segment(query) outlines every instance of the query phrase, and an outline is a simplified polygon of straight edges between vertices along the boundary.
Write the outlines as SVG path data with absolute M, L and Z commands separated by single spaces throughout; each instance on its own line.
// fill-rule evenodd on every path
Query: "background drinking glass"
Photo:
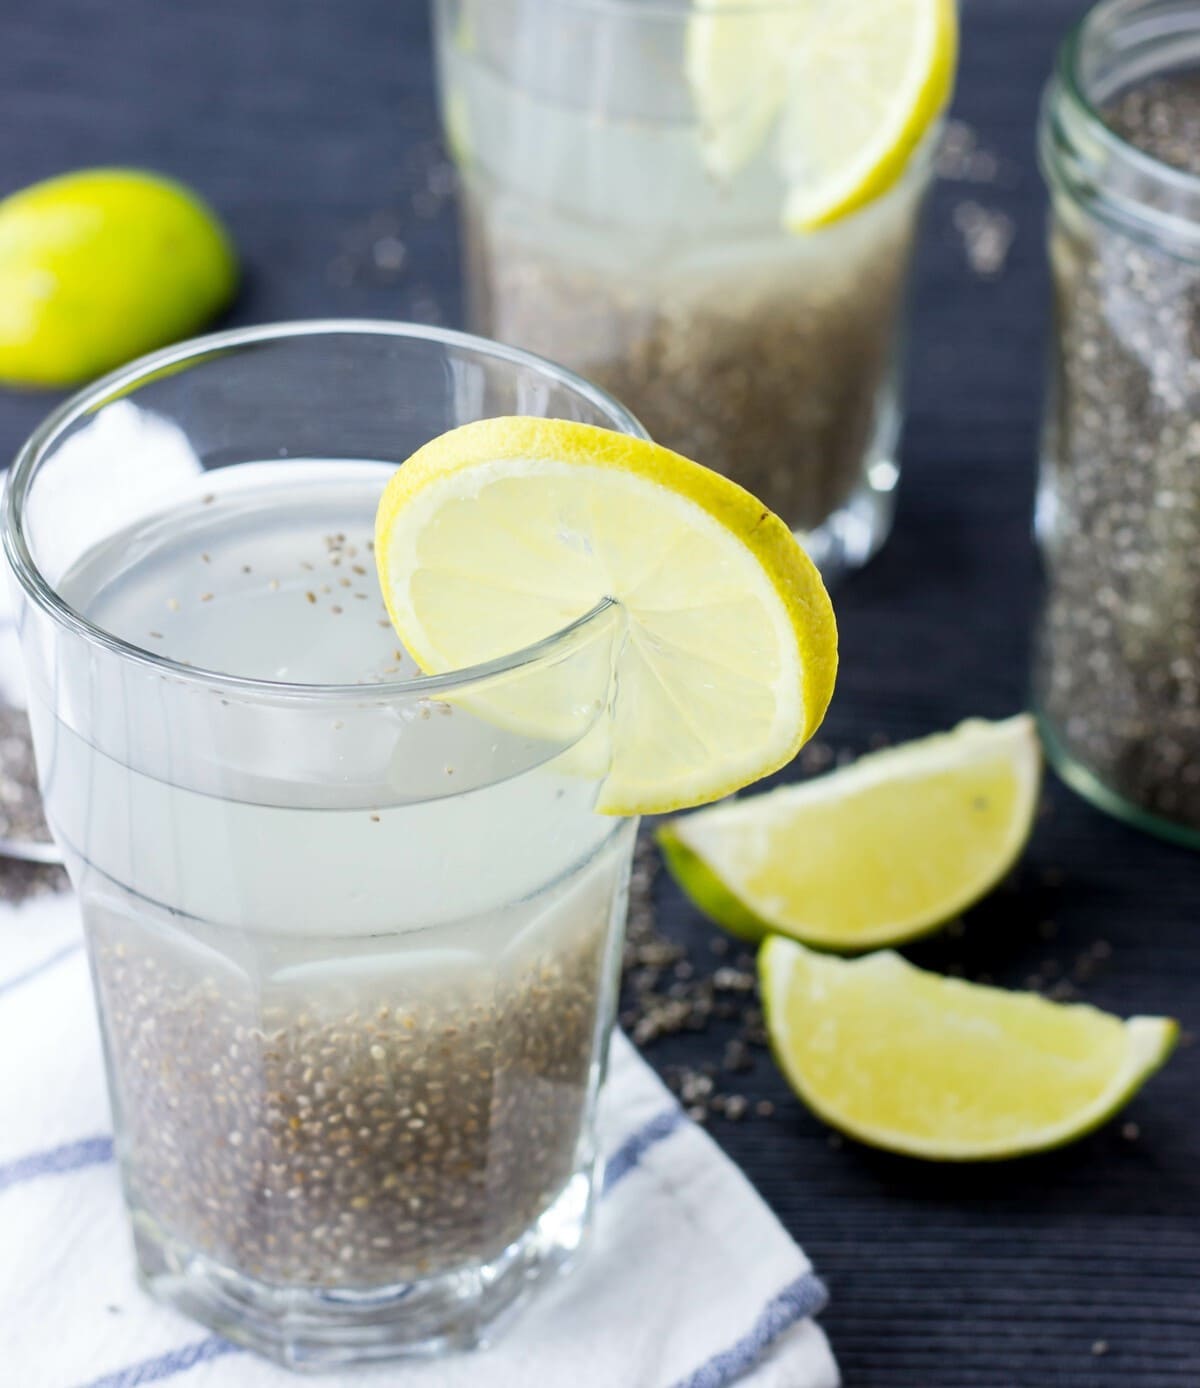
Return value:
M 588 1224 L 593 1176 L 592 1118 L 611 1022 L 634 822 L 597 816 L 581 743 L 606 706 L 611 605 L 533 648 L 456 675 L 420 679 L 385 617 L 371 553 L 375 503 L 393 467 L 431 435 L 497 413 L 556 415 L 638 432 L 635 420 L 593 388 L 530 356 L 450 332 L 337 322 L 245 330 L 205 339 L 145 359 L 69 402 L 40 429 L 15 463 L 5 505 L 5 547 L 17 579 L 19 619 L 45 808 L 81 902 L 104 1035 L 119 1154 L 142 1276 L 155 1293 L 231 1336 L 291 1364 L 335 1362 L 472 1343 L 536 1272 L 559 1264 L 578 1246 Z
M 1043 105 L 1039 154 L 1052 194 L 1049 244 L 1056 312 L 1036 519 L 1047 581 L 1035 662 L 1035 694 L 1048 753 L 1067 781 L 1102 807 L 1175 839 L 1200 847 L 1200 155 L 1200 7 L 1171 0 L 1109 0 L 1095 8 L 1064 46 Z
M 787 190 L 769 131 L 743 167 L 725 177 L 710 168 L 686 71 L 690 3 L 613 0 L 436 0 L 436 36 L 446 137 L 460 169 L 469 318 L 473 329 L 561 360 L 608 389 L 632 409 L 655 439 L 737 479 L 794 527 L 827 578 L 870 557 L 890 530 L 901 420 L 898 351 L 908 266 L 919 205 L 930 174 L 931 136 L 917 149 L 899 180 L 881 196 L 819 231 L 795 232 L 782 224 Z M 771 5 L 715 5 L 729 27 L 760 25 Z M 729 52 L 754 53 L 753 45 L 726 31 Z

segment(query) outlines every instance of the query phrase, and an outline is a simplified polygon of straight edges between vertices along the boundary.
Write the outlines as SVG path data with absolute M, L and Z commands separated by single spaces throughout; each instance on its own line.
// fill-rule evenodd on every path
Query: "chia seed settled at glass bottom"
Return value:
M 135 1224 L 267 1283 L 294 1286 L 371 1286 L 415 1280 L 495 1258 L 542 1214 L 579 1167 L 595 1080 L 590 1062 L 611 1001 L 606 920 L 578 930 L 569 946 L 525 956 L 509 972 L 404 987 L 401 975 L 316 989 L 241 985 L 143 926 L 115 917 L 92 917 L 91 942 L 114 1088 L 123 1119 L 122 1163 Z
M 1039 522 L 1046 562 L 1046 595 L 1035 678 L 1037 699 L 1067 753 L 1126 802 L 1166 819 L 1200 830 L 1200 264 L 1168 253 L 1071 208 L 1059 208 L 1050 237 L 1057 310 L 1057 400 L 1047 428 Z M 1125 140 L 1164 163 L 1200 175 L 1200 75 L 1155 79 L 1127 92 L 1105 112 L 1106 122 Z
M 554 231 L 541 233 L 510 225 L 499 194 L 472 189 L 469 178 L 463 192 L 473 326 L 481 333 L 561 361 L 612 393 L 634 413 L 657 441 L 734 478 L 797 530 L 814 530 L 852 498 L 877 455 L 890 457 L 898 424 L 894 359 L 918 193 L 906 185 L 842 226 L 823 232 L 820 252 L 800 248 L 809 238 L 769 237 L 757 256 L 753 244 L 729 256 L 695 257 L 681 251 L 679 261 L 641 270 L 627 263 L 600 264 L 558 248 Z

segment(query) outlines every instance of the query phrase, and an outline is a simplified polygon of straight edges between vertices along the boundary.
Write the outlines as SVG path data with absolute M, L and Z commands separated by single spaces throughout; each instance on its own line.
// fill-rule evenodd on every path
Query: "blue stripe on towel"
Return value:
M 657 1115 L 629 1137 L 614 1151 L 605 1164 L 603 1195 L 608 1195 L 614 1187 L 637 1167 L 650 1149 L 676 1131 L 684 1120 L 684 1113 L 677 1105 Z
M 136 1388 L 173 1377 L 222 1355 L 241 1352 L 238 1347 L 216 1335 L 113 1372 L 86 1384 L 81 1388 Z M 657 1115 L 623 1142 L 607 1161 L 603 1195 L 607 1195 L 616 1184 L 636 1168 L 649 1150 L 672 1134 L 684 1120 L 682 1108 L 673 1107 Z M 0 1189 L 6 1172 L 14 1172 L 10 1182 L 29 1178 L 50 1170 L 68 1170 L 72 1167 L 45 1165 L 54 1152 L 28 1157 L 7 1168 L 0 1168 Z M 92 1139 L 87 1143 L 74 1144 L 78 1149 L 93 1144 L 107 1144 L 107 1153 L 94 1157 L 96 1161 L 108 1160 L 113 1153 L 110 1139 Z
M 0 981 L 0 997 L 42 974 L 82 949 L 82 941 L 75 941 L 63 947 L 45 959 L 9 978 Z
M 823 1283 L 811 1272 L 797 1279 L 770 1301 L 749 1332 L 728 1349 L 713 1357 L 687 1378 L 676 1384 L 674 1388 L 726 1388 L 747 1372 L 784 1331 L 821 1310 L 828 1298 Z M 80 1388 L 137 1388 L 173 1377 L 222 1356 L 243 1352 L 240 1347 L 217 1336 L 212 1336 L 87 1382 Z
M 113 1157 L 113 1140 L 107 1136 L 97 1136 L 74 1142 L 41 1152 L 31 1154 L 0 1166 L 0 1190 L 43 1176 L 66 1173 L 109 1162 Z
M 744 1375 L 784 1332 L 800 1321 L 814 1315 L 822 1309 L 827 1300 L 827 1291 L 818 1277 L 810 1271 L 787 1286 L 770 1301 L 749 1332 L 727 1349 L 714 1356 L 685 1379 L 678 1382 L 673 1388 L 725 1388 Z
M 225 1355 L 243 1352 L 240 1347 L 214 1334 L 202 1340 L 178 1347 L 154 1358 L 143 1361 L 89 1382 L 82 1388 L 136 1388 L 164 1380 Z
M 788 1328 L 820 1311 L 827 1301 L 826 1289 L 816 1274 L 806 1273 L 771 1299 L 748 1333 L 677 1384 L 674 1388 L 726 1388 L 749 1369 Z M 214 1335 L 118 1370 L 88 1383 L 81 1388 L 136 1388 L 168 1379 L 219 1357 L 241 1352 L 240 1347 Z M 45 1175 L 66 1173 L 112 1160 L 114 1147 L 110 1137 L 95 1137 L 27 1156 L 0 1167 L 0 1189 Z M 603 1197 L 635 1169 L 652 1148 L 672 1135 L 686 1121 L 682 1109 L 675 1105 L 654 1117 L 623 1141 L 606 1162 Z

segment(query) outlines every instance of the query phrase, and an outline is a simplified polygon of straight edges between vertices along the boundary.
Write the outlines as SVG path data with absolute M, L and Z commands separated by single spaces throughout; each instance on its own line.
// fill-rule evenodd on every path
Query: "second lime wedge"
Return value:
M 1171 1053 L 1179 1030 L 1171 1018 L 1137 1016 L 1126 1021 L 1090 1006 L 1056 1004 L 1032 993 L 1013 993 L 919 970 L 889 950 L 849 962 L 810 951 L 792 941 L 772 936 L 759 951 L 759 971 L 768 1028 L 776 1058 L 798 1096 L 827 1123 L 864 1142 L 903 1154 L 943 1161 L 1005 1158 L 1061 1145 L 1089 1132 L 1117 1112 Z
M 1023 715 L 996 723 L 972 720 L 952 731 L 868 755 L 840 771 L 672 820 L 660 830 L 660 843 L 674 876 L 700 909 L 734 933 L 755 940 L 771 930 L 828 950 L 855 951 L 906 941 L 939 926 L 980 897 L 1009 869 L 1031 833 L 1042 767 L 1034 720 Z

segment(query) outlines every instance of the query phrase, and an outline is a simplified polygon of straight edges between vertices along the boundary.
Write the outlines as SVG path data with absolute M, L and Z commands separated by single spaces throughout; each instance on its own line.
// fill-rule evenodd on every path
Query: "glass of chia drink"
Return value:
M 392 469 L 428 438 L 474 418 L 521 413 L 580 420 L 640 435 L 638 423 L 598 389 L 527 354 L 450 331 L 341 321 L 247 329 L 184 344 L 134 364 L 69 401 L 29 441 L 11 470 L 4 515 L 45 810 L 81 905 L 102 1028 L 120 1164 L 142 1280 L 152 1293 L 228 1336 L 291 1366 L 320 1366 L 473 1345 L 543 1272 L 569 1260 L 588 1230 L 596 1159 L 592 1121 L 610 1030 L 635 822 L 594 813 L 596 767 L 584 744 L 605 709 L 614 628 L 605 605 L 537 645 L 471 669 L 425 678 L 397 642 L 379 593 L 372 550 L 375 507 Z M 515 714 L 536 705 L 544 733 Z
M 778 120 L 765 111 L 756 135 L 740 139 L 776 72 L 753 73 L 772 13 L 786 24 L 789 4 L 634 0 L 439 0 L 435 7 L 440 82 L 446 137 L 461 176 L 461 207 L 469 322 L 473 330 L 565 362 L 625 402 L 658 441 L 740 481 L 793 528 L 827 579 L 865 562 L 883 542 L 891 526 L 902 415 L 899 370 L 905 292 L 918 213 L 930 176 L 933 133 L 916 143 L 887 187 L 826 225 L 803 229 L 785 223 L 790 177 L 781 165 Z M 730 95 L 727 113 L 739 131 L 739 149 L 705 126 L 705 92 L 720 106 L 722 78 L 739 85 L 745 89 Z M 708 68 L 700 23 L 721 24 Z

